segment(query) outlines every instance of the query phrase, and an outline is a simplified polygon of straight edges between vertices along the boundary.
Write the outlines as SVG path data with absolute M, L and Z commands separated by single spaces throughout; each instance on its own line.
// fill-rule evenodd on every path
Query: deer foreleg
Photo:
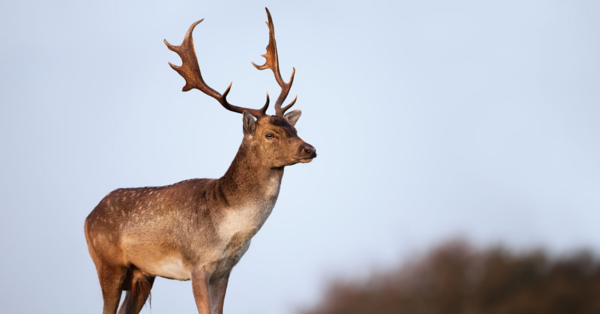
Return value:
M 201 314 L 212 314 L 211 310 L 211 306 L 209 288 L 209 275 L 205 272 L 203 268 L 193 270 L 191 276 L 193 292 L 198 311 Z
M 230 273 L 227 273 L 222 277 L 218 279 L 214 280 L 209 283 L 210 300 L 212 307 L 212 314 L 223 314 L 223 309 L 224 301 Z

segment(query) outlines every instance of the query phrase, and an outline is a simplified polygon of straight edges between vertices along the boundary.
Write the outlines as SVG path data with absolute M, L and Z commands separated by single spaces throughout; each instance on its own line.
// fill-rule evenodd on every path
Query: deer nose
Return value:
M 308 144 L 304 144 L 301 149 L 302 149 L 303 153 L 309 156 L 311 157 L 309 158 L 315 158 L 317 157 L 316 150 L 312 145 Z

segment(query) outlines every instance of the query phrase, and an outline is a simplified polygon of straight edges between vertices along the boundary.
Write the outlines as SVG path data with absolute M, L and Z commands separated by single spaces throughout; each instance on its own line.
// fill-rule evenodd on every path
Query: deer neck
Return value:
M 220 186 L 227 201 L 230 207 L 236 207 L 248 205 L 263 207 L 269 207 L 268 212 L 274 206 L 278 196 L 281 180 L 284 172 L 284 168 L 271 168 L 265 165 L 265 160 L 262 155 L 259 147 L 255 147 L 248 141 L 244 139 L 233 161 L 224 176 L 220 180 Z

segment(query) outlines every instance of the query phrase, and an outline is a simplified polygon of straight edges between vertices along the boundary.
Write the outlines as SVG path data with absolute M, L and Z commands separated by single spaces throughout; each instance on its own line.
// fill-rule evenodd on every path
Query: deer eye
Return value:
M 273 139 L 274 137 L 274 135 L 270 133 L 266 135 L 266 138 L 269 139 Z

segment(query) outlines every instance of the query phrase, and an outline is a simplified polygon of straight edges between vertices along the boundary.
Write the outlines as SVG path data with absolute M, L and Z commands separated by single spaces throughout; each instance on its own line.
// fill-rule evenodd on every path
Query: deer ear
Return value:
M 300 117 L 302 113 L 300 110 L 294 110 L 284 115 L 284 116 L 290 124 L 290 125 L 295 126 L 296 123 Z
M 254 117 L 247 111 L 243 111 L 243 129 L 245 134 L 254 135 L 256 128 L 256 121 Z

